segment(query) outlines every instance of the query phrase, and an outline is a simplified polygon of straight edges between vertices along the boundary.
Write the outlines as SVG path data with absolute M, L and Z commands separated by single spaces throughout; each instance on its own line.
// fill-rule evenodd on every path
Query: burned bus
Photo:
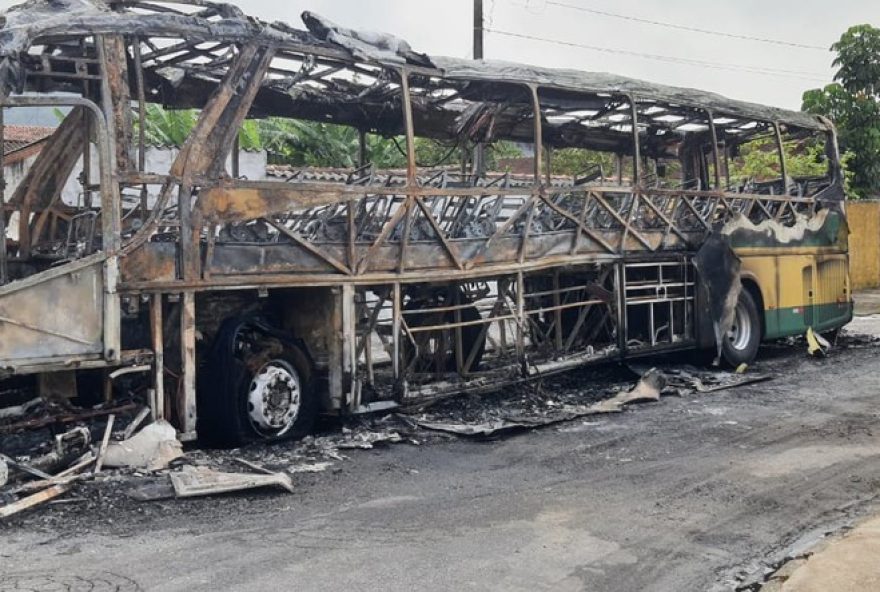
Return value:
M 0 229 L 0 364 L 3 379 L 29 383 L 45 396 L 101 385 L 108 398 L 122 387 L 143 393 L 155 415 L 172 421 L 182 437 L 227 444 L 303 436 L 318 414 L 349 414 L 426 404 L 446 395 L 484 391 L 591 363 L 691 348 L 734 366 L 754 359 L 760 342 L 812 330 L 832 332 L 852 318 L 843 183 L 834 127 L 823 118 L 608 74 L 426 56 L 396 37 L 341 28 L 312 13 L 303 13 L 304 29 L 249 18 L 233 5 L 198 1 L 31 0 L 5 13 L 0 30 L 0 90 L 4 112 L 57 106 L 66 114 L 19 182 L 4 192 Z M 239 131 L 249 120 L 273 117 L 353 127 L 360 141 L 358 166 L 331 172 L 282 167 L 252 179 L 239 171 Z M 168 109 L 197 109 L 198 121 L 177 154 L 163 169 L 145 165 L 145 112 L 152 102 Z M 499 142 L 511 142 L 531 156 L 527 174 L 487 169 L 483 155 Z M 368 137 L 393 138 L 407 157 L 404 170 L 379 170 L 370 160 Z M 417 160 L 417 138 L 430 138 L 460 155 L 459 165 L 433 168 Z M 566 178 L 553 173 L 554 156 L 580 149 L 605 158 Z M 817 146 L 818 173 L 789 170 L 791 150 Z M 748 150 L 773 163 L 766 172 L 743 176 L 737 164 Z

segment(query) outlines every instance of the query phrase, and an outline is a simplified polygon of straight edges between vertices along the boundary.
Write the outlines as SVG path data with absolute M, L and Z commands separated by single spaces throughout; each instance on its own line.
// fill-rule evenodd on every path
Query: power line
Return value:
M 674 56 L 668 56 L 576 43 L 501 30 L 487 27 L 485 31 L 508 37 L 538 41 L 570 47 L 575 47 L 599 52 L 630 56 L 677 64 L 697 66 L 706 68 L 794 78 L 816 82 L 822 82 L 826 79 L 823 74 L 737 64 L 712 62 Z
M 759 42 L 802 49 L 829 51 L 826 47 L 775 39 L 718 31 L 661 21 L 657 21 L 633 16 L 593 9 L 554 0 L 545 0 L 546 4 L 613 18 L 692 32 L 723 37 L 727 38 Z M 528 7 L 528 0 L 526 0 L 526 4 L 521 6 Z

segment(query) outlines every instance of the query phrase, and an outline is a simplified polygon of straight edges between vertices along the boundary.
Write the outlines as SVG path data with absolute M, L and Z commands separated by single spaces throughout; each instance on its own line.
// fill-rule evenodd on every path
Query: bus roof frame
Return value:
M 235 5 L 199 0 L 168 1 L 30 0 L 3 13 L 0 30 L 0 91 L 4 94 L 25 89 L 25 69 L 20 61 L 32 46 L 51 43 L 64 39 L 104 34 L 121 34 L 140 37 L 182 38 L 195 43 L 200 41 L 253 42 L 288 51 L 312 54 L 351 63 L 363 63 L 462 82 L 514 83 L 576 92 L 627 96 L 636 101 L 648 99 L 678 107 L 705 110 L 714 114 L 779 123 L 809 130 L 827 132 L 834 128 L 825 118 L 806 113 L 731 99 L 715 93 L 654 83 L 607 73 L 553 68 L 490 60 L 477 61 L 425 55 L 412 50 L 408 43 L 392 35 L 344 29 L 313 13 L 305 12 L 302 16 L 308 30 L 300 30 L 280 22 L 268 23 L 246 15 Z M 193 13 L 175 12 L 175 7 L 192 7 Z

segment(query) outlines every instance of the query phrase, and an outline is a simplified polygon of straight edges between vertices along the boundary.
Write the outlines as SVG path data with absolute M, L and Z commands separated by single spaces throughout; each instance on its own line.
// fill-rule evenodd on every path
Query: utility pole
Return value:
M 474 0 L 473 33 L 473 59 L 483 59 L 483 4 L 482 0 Z
M 480 60 L 484 58 L 483 45 L 484 26 L 483 13 L 483 0 L 474 0 L 473 23 L 473 60 Z M 482 176 L 484 169 L 484 148 L 482 144 L 476 144 L 473 153 L 473 173 L 478 176 Z

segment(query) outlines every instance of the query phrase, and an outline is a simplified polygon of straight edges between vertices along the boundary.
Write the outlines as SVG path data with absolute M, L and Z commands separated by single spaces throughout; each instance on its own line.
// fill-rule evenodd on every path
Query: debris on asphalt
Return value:
M 70 484 L 53 485 L 39 492 L 26 497 L 22 498 L 15 502 L 6 505 L 0 508 L 0 518 L 5 518 L 24 510 L 40 504 L 52 499 L 68 491 L 73 486 Z
M 467 437 L 486 437 L 496 435 L 500 433 L 528 428 L 529 425 L 519 422 L 500 419 L 494 421 L 475 424 L 449 423 L 427 421 L 418 419 L 417 424 L 421 427 L 430 430 L 444 432 Z
M 80 458 L 89 448 L 91 441 L 91 436 L 88 428 L 80 426 L 55 436 L 51 444 L 42 439 L 38 440 L 42 446 L 32 449 L 37 453 L 44 449 L 46 453 L 18 457 L 14 460 L 5 455 L 8 466 L 14 468 L 18 466 L 24 467 L 9 476 L 17 478 L 24 474 L 41 479 L 49 478 L 52 474 L 67 467 Z M 5 456 L 1 452 L 0 456 Z
M 663 391 L 668 395 L 685 396 L 692 393 L 710 393 L 773 379 L 773 375 L 766 373 L 746 372 L 747 368 L 742 368 L 742 365 L 732 372 L 714 369 L 710 370 L 703 369 L 690 365 L 668 365 L 661 368 L 666 381 Z M 648 371 L 645 367 L 630 363 L 630 369 L 639 374 L 643 374 Z
M 812 327 L 808 327 L 805 338 L 807 343 L 808 355 L 815 357 L 826 357 L 831 345 L 822 335 L 813 331 Z
M 157 470 L 167 467 L 169 463 L 183 455 L 182 446 L 176 436 L 176 430 L 166 420 L 158 420 L 144 428 L 131 438 L 118 442 L 111 442 L 108 447 L 104 459 L 104 464 L 109 467 L 118 467 L 141 468 L 149 470 Z
M 265 487 L 280 487 L 292 493 L 293 487 L 291 478 L 284 473 L 254 474 L 221 472 L 203 467 L 189 467 L 185 470 L 169 474 L 177 498 L 213 495 Z
M 7 466 L 40 479 L 50 479 L 52 476 L 36 468 L 30 466 L 24 463 L 18 462 L 0 453 L 0 460 L 4 461 Z
M 314 473 L 323 472 L 332 467 L 335 463 L 328 461 L 322 461 L 324 462 L 306 463 L 296 464 L 288 466 L 286 470 L 287 472 L 292 474 L 301 473 Z
M 143 479 L 139 480 L 138 484 L 128 490 L 128 496 L 132 499 L 139 502 L 151 502 L 175 498 L 176 494 L 173 486 L 167 475 L 157 479 Z
M 292 491 L 292 476 L 309 480 L 311 474 L 342 471 L 352 452 L 401 443 L 417 444 L 451 438 L 494 438 L 594 415 L 621 412 L 631 405 L 658 401 L 662 397 L 712 392 L 772 378 L 742 366 L 732 373 L 684 365 L 604 366 L 550 376 L 535 383 L 516 386 L 499 393 L 466 395 L 409 413 L 401 412 L 344 419 L 340 426 L 296 442 L 256 444 L 233 450 L 188 449 L 185 454 L 173 427 L 164 420 L 150 422 L 150 409 L 141 405 L 130 408 L 124 421 L 112 412 L 94 416 L 88 428 L 80 424 L 48 441 L 31 431 L 35 455 L 28 456 L 24 445 L 11 461 L 43 471 L 43 478 L 17 470 L 7 461 L 8 482 L 0 490 L 0 500 L 29 509 L 75 488 L 75 494 L 88 507 L 98 504 L 144 503 L 274 487 Z M 65 504 L 51 505 L 53 515 L 63 515 Z M 78 503 L 70 511 L 84 507 Z
M 340 449 L 372 449 L 378 444 L 399 443 L 405 439 L 395 431 L 364 431 L 354 432 L 347 428 L 343 428 L 342 432 L 345 439 L 337 443 L 336 447 Z
M 653 367 L 646 372 L 632 389 L 619 391 L 615 396 L 587 405 L 582 404 L 558 403 L 548 399 L 545 409 L 528 411 L 517 414 L 509 413 L 505 416 L 487 421 L 475 423 L 447 422 L 428 419 L 424 416 L 416 421 L 417 425 L 425 429 L 443 432 L 466 437 L 490 437 L 523 430 L 546 426 L 596 414 L 620 412 L 628 404 L 657 401 L 666 383 L 666 379 L 663 373 Z
M 880 346 L 880 336 L 872 335 L 858 332 L 849 328 L 845 328 L 839 332 L 834 344 L 837 349 L 853 349 L 872 348 Z
M 53 476 L 33 467 L 31 467 L 23 463 L 17 462 L 7 456 L 0 454 L 0 459 L 9 467 L 38 479 L 51 479 Z
M 54 485 L 71 483 L 84 478 L 93 476 L 93 473 L 85 473 L 84 470 L 95 461 L 95 456 L 89 452 L 81 459 L 73 465 L 57 474 L 47 479 L 42 479 L 35 481 L 27 481 L 19 485 L 9 493 L 18 494 L 26 493 Z
M 639 381 L 633 389 L 623 399 L 623 403 L 652 402 L 657 402 L 660 398 L 661 392 L 665 387 L 668 382 L 664 373 L 656 368 L 649 368 L 641 377 Z
M 641 377 L 630 389 L 619 385 L 614 395 L 610 397 L 601 397 L 589 404 L 583 402 L 585 398 L 582 389 L 572 397 L 561 391 L 554 396 L 544 396 L 541 404 L 537 404 L 533 397 L 527 397 L 512 405 L 506 403 L 491 410 L 475 421 L 464 421 L 448 413 L 427 412 L 415 419 L 416 425 L 424 429 L 470 438 L 488 438 L 568 421 L 591 415 L 621 412 L 627 405 L 659 401 L 661 395 L 673 395 L 682 396 L 692 393 L 708 393 L 771 379 L 772 375 L 767 374 L 706 370 L 686 365 L 670 365 L 659 367 L 647 367 L 631 364 L 630 370 Z
M 261 473 L 268 474 L 275 474 L 274 472 L 261 466 L 257 464 L 242 458 L 234 458 L 233 460 L 238 463 L 251 469 Z

